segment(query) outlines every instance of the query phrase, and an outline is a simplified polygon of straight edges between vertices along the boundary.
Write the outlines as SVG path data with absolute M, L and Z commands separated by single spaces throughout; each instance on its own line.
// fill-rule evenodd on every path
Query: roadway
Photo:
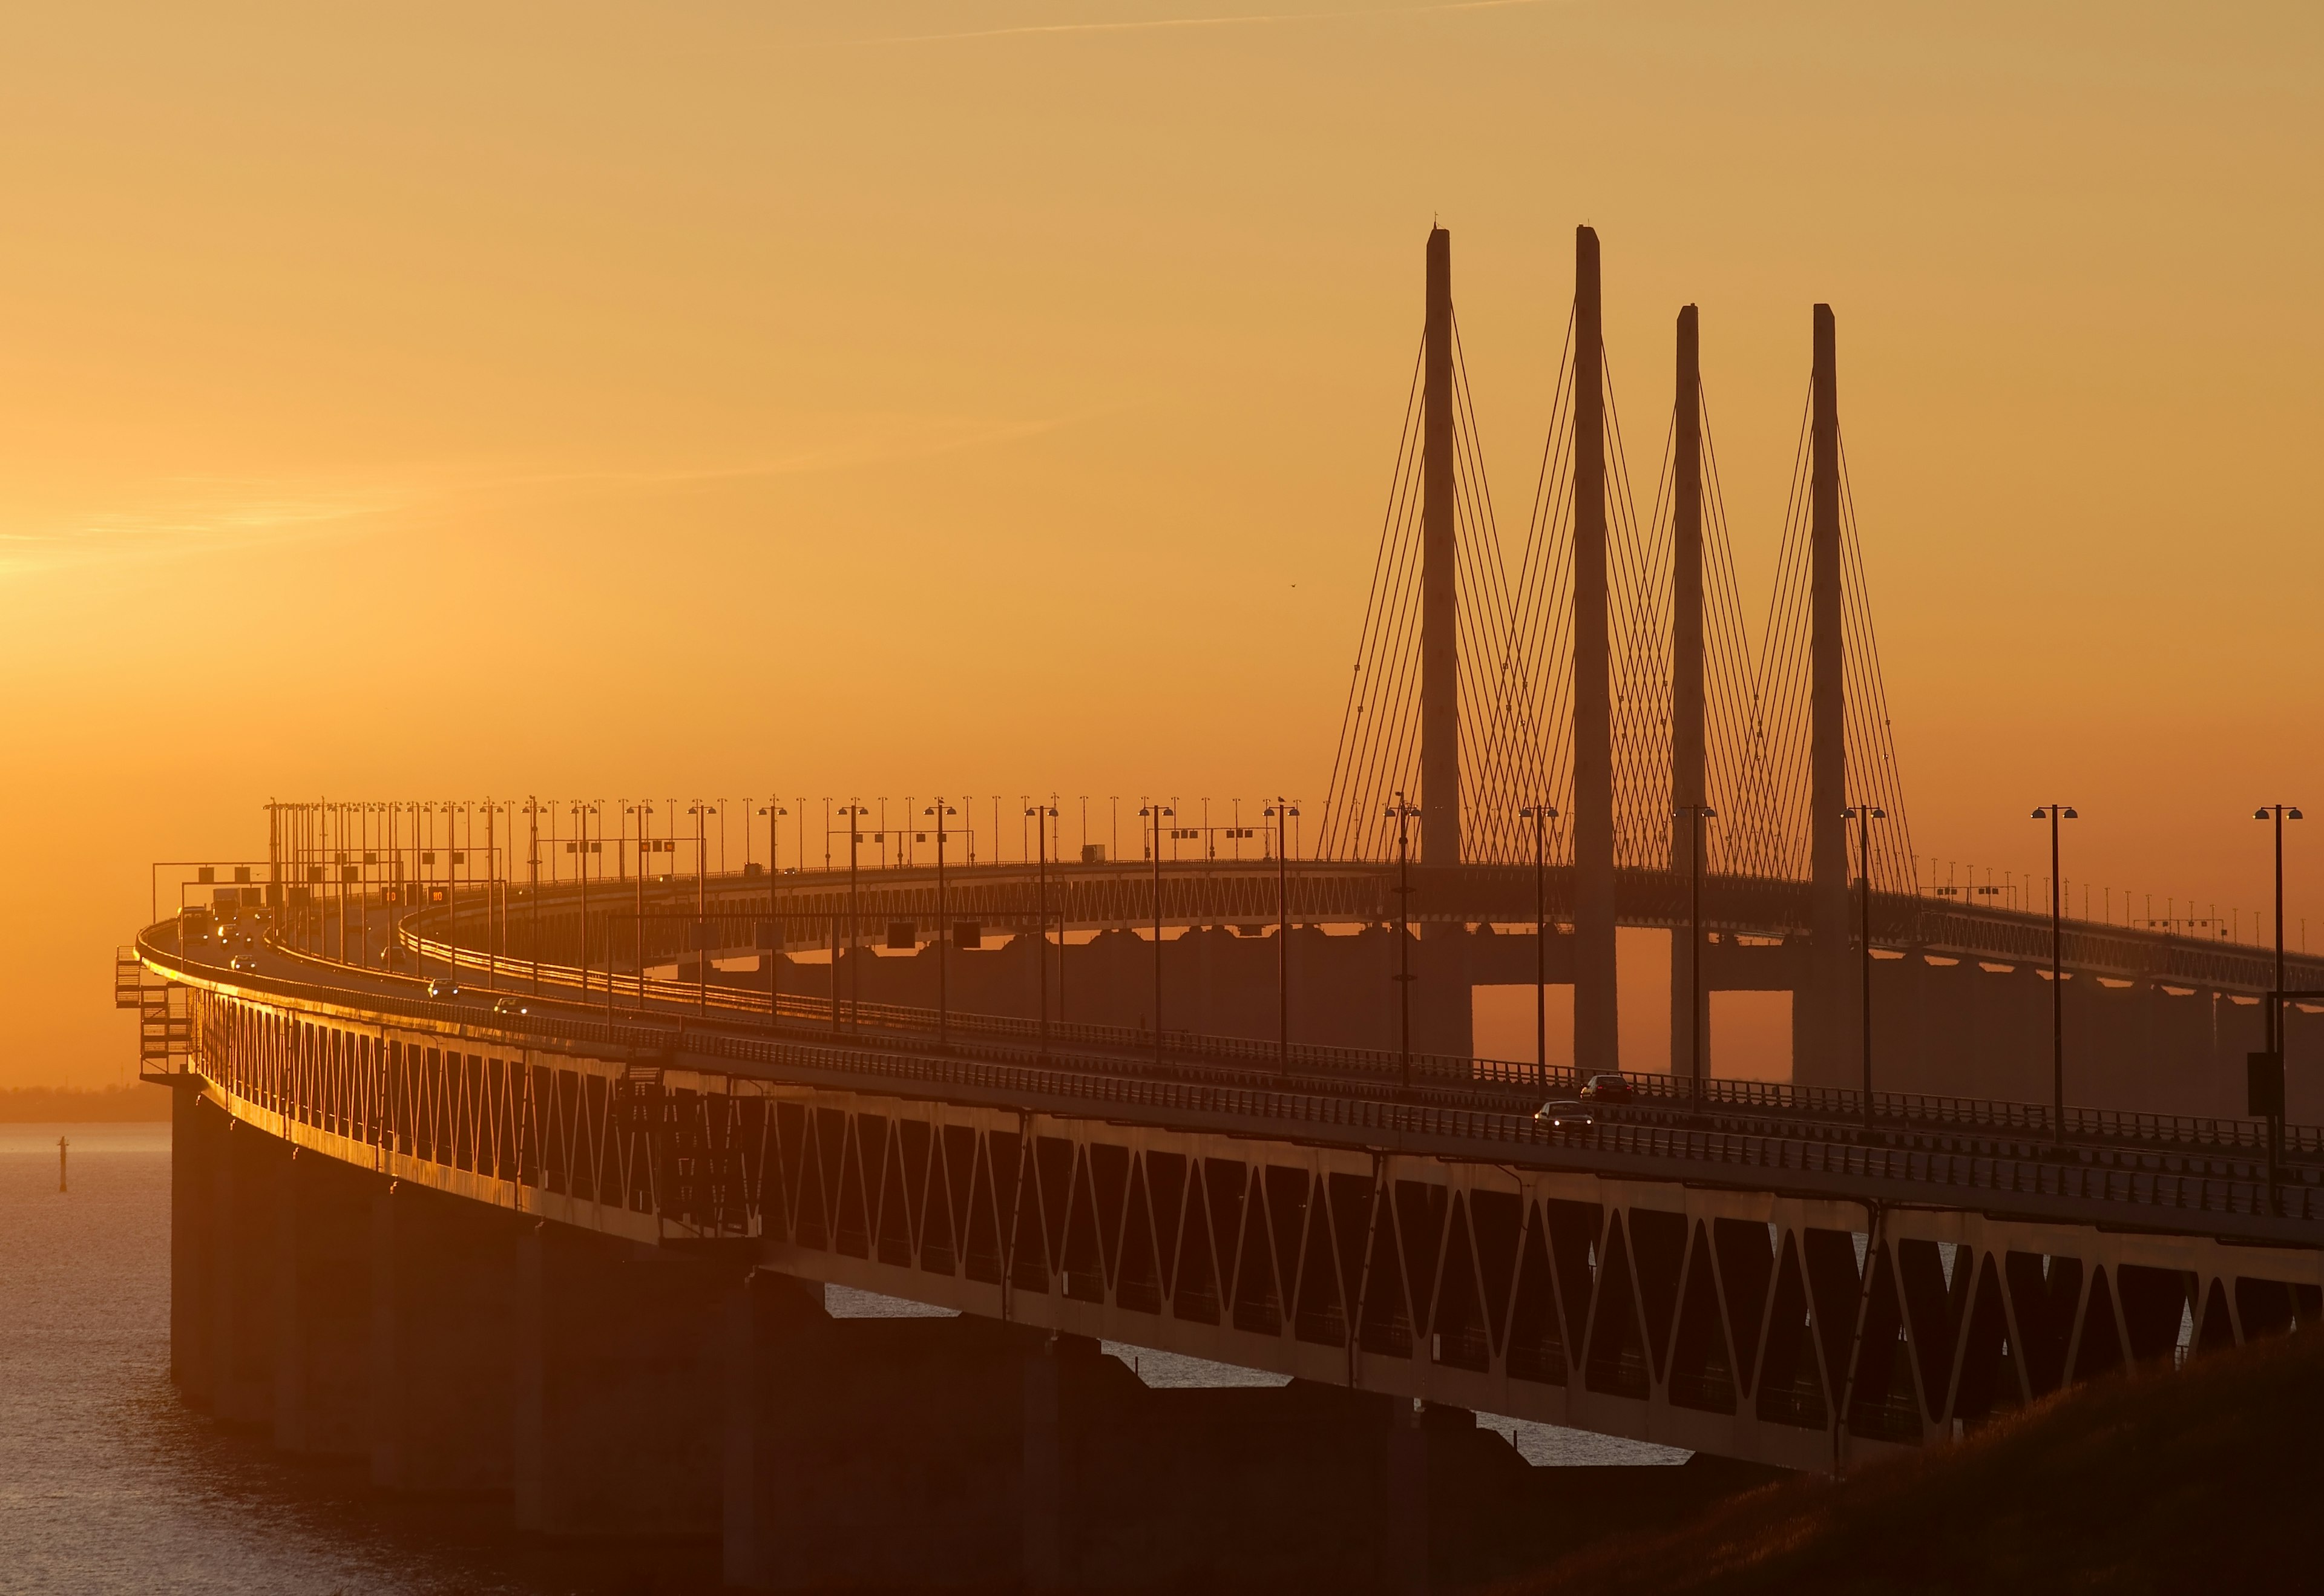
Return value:
M 1671 1076 L 1636 1076 L 1640 1102 L 1600 1110 L 1597 1124 L 1553 1131 L 1530 1118 L 1543 1093 L 1531 1068 L 1478 1060 L 1465 1080 L 1434 1067 L 1404 1087 L 1394 1054 L 1293 1048 L 1286 1065 L 1267 1043 L 1169 1036 L 1159 1056 L 1145 1033 L 1056 1025 L 1044 1047 L 1034 1021 L 957 1015 L 940 1043 L 933 1013 L 881 1007 L 835 1029 L 822 1000 L 789 998 L 781 1023 L 770 1023 L 764 994 L 735 983 L 645 983 L 594 973 L 591 998 L 582 1001 L 576 972 L 546 965 L 535 996 L 530 966 L 501 965 L 497 992 L 464 970 L 457 1001 L 430 1001 L 424 972 L 442 973 L 441 946 L 417 936 L 411 920 L 374 913 L 362 967 L 297 951 L 268 936 L 189 945 L 182 973 L 222 989 L 440 1021 L 518 1041 L 595 1044 L 746 1077 L 897 1083 L 1025 1106 L 1103 1102 L 1110 1115 L 1139 1105 L 1165 1123 L 1189 1113 L 1212 1127 L 1393 1152 L 1420 1152 L 1630 1177 L 1652 1176 L 1809 1196 L 1972 1208 L 1998 1217 L 2093 1222 L 2304 1244 L 2324 1241 L 2324 1158 L 2316 1127 L 2292 1127 L 2271 1214 L 2264 1150 L 2255 1123 L 2073 1112 L 2061 1146 L 2039 1106 L 1877 1095 L 1868 1125 L 1857 1093 L 1774 1094 L 1752 1083 L 1709 1082 L 1700 1101 Z M 177 961 L 171 922 L 145 934 L 146 961 L 165 975 Z M 499 994 L 520 996 L 530 1013 L 493 1014 Z M 337 925 L 326 918 L 321 946 L 337 947 Z M 408 964 L 383 968 L 395 948 Z M 253 968 L 226 967 L 240 953 Z

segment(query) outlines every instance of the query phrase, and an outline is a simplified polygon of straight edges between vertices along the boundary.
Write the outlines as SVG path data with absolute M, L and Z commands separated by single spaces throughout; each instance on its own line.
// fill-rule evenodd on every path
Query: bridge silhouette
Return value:
M 391 1489 L 510 1489 L 520 1524 L 549 1533 L 718 1534 L 731 1582 L 1093 1586 L 1315 1576 L 1399 1590 L 1474 1578 L 1475 1514 L 1536 1502 L 1475 1413 L 1573 1426 L 1779 1468 L 1832 1470 L 1935 1444 L 2078 1379 L 2148 1370 L 2312 1320 L 2324 1296 L 2324 1129 L 2237 1115 L 2246 1052 L 2313 1042 L 2284 989 L 2324 989 L 2324 964 L 2218 941 L 1933 899 L 1918 890 L 1839 455 L 1835 323 L 1821 307 L 1781 621 L 1754 664 L 1734 604 L 1686 311 L 1669 466 L 1646 535 L 1629 512 L 1598 320 L 1595 237 L 1582 230 L 1563 391 L 1518 580 L 1505 587 L 1451 317 L 1449 238 L 1433 235 L 1416 391 L 1315 857 L 1290 857 L 1287 804 L 1270 804 L 1258 860 L 1171 860 L 1169 806 L 1145 804 L 1140 859 L 1056 860 L 1046 811 L 1029 861 L 945 859 L 945 801 L 931 800 L 939 864 L 712 871 L 644 825 L 542 850 L 539 806 L 448 805 L 271 804 L 265 858 L 202 870 L 117 963 L 116 1001 L 141 1013 L 143 1073 L 176 1090 L 172 1360 L 188 1396 L 299 1451 L 359 1454 Z M 1673 1058 L 1583 1122 L 1547 1124 L 1533 1110 L 1619 1059 L 1615 927 L 1672 933 Z M 1469 1014 L 1477 986 L 1572 985 L 1574 1066 L 1474 1056 Z M 1794 993 L 1794 1081 L 1722 1079 L 1703 1044 L 1710 991 Z M 1152 1392 L 1096 1350 L 1104 1341 L 1232 1363 L 1292 1382 L 1268 1392 Z M 801 1287 L 864 1289 L 958 1317 L 839 1324 Z M 1858 842 L 1869 872 L 1851 873 L 1844 808 L 1886 811 Z M 2078 1042 L 2072 1070 L 2052 1070 L 2057 1024 Z

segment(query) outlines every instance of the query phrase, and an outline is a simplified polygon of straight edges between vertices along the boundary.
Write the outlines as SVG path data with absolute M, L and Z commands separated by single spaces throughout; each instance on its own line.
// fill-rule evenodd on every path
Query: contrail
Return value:
M 1138 20 L 1031 24 L 973 31 L 871 38 L 856 42 L 870 44 L 951 42 L 1038 35 L 1121 32 L 1264 25 L 1340 20 L 1409 17 L 1428 14 L 1544 5 L 1557 0 L 1442 0 L 1438 3 L 1396 8 L 1355 8 L 1327 11 L 1235 14 Z

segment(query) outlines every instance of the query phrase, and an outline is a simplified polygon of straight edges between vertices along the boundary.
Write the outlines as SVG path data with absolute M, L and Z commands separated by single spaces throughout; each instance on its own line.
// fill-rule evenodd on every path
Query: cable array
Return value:
M 1456 318 L 1453 323 L 1455 512 L 1463 858 L 1486 863 L 1531 861 L 1535 831 L 1519 811 L 1545 802 L 1567 817 L 1572 809 L 1574 321 L 1570 312 L 1526 538 L 1512 582 L 1503 559 Z M 1706 798 L 1720 817 L 1707 832 L 1709 866 L 1720 873 L 1798 880 L 1809 874 L 1811 780 L 1811 411 L 1803 408 L 1766 628 L 1755 652 L 1741 597 L 1706 396 L 1702 400 Z M 1414 365 L 1378 552 L 1317 844 L 1320 857 L 1393 858 L 1397 826 L 1386 811 L 1397 794 L 1419 798 L 1425 345 Z M 1661 870 L 1672 862 L 1673 644 L 1676 415 L 1667 429 L 1650 516 L 1639 521 L 1609 364 L 1600 351 L 1606 399 L 1609 660 L 1614 712 L 1614 837 L 1617 865 Z M 1873 878 L 1884 890 L 1914 891 L 1915 861 L 1878 656 L 1861 540 L 1842 447 L 1840 475 L 1848 798 L 1887 811 L 1873 831 Z M 1547 827 L 1550 860 L 1572 863 L 1571 830 L 1563 817 Z

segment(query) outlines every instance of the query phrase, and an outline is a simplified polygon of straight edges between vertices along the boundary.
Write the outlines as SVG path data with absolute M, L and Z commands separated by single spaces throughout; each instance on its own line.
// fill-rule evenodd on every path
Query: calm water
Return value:
M 358 1467 L 288 1462 L 257 1436 L 226 1432 L 180 1405 L 168 1378 L 169 1133 L 166 1126 L 0 1126 L 0 1592 L 250 1592 L 620 1596 L 715 1589 L 715 1550 L 646 1553 L 559 1548 L 510 1535 L 504 1503 L 397 1503 L 370 1494 Z M 1494 1419 L 1536 1462 L 1676 1462 L 1683 1453 Z M 1115 1348 L 1152 1385 L 1268 1379 L 1146 1350 Z M 835 1295 L 834 1310 L 856 1315 L 901 1310 L 882 1299 Z M 70 1138 L 71 1192 L 57 1193 L 56 1139 Z

